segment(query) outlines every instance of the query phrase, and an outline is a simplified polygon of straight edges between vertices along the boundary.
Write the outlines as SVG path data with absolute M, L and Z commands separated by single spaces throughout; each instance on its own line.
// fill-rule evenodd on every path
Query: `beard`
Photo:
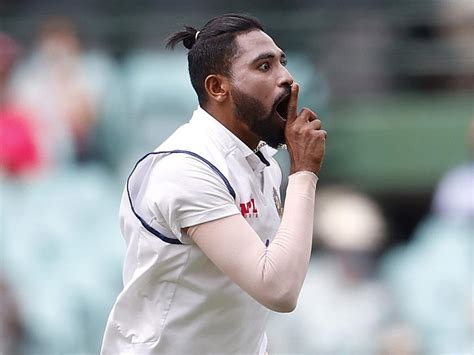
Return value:
M 271 147 L 275 148 L 285 143 L 284 129 L 279 125 L 277 120 L 280 120 L 276 112 L 276 107 L 279 99 L 276 100 L 270 109 L 266 109 L 263 103 L 257 99 L 241 91 L 234 87 L 232 90 L 232 95 L 235 105 L 235 114 L 237 118 L 251 129 L 261 140 L 266 142 Z

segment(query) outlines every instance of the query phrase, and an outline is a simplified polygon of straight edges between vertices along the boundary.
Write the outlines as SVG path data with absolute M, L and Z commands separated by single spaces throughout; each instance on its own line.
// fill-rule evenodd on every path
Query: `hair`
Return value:
M 238 34 L 258 30 L 264 31 L 263 27 L 257 19 L 248 15 L 238 14 L 227 14 L 210 19 L 200 31 L 190 26 L 184 26 L 184 30 L 176 32 L 170 35 L 167 40 L 166 47 L 172 49 L 181 41 L 188 50 L 188 68 L 192 85 L 197 94 L 199 103 L 202 107 L 208 99 L 204 83 L 207 76 L 213 74 L 219 74 L 230 77 L 232 61 L 238 50 L 235 39 Z

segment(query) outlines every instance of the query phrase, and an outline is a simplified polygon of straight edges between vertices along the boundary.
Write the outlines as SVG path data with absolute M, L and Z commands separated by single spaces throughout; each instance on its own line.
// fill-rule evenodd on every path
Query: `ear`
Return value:
M 207 76 L 204 83 L 206 92 L 211 100 L 215 100 L 221 103 L 225 101 L 228 97 L 229 93 L 229 83 L 228 78 L 221 75 L 212 74 Z

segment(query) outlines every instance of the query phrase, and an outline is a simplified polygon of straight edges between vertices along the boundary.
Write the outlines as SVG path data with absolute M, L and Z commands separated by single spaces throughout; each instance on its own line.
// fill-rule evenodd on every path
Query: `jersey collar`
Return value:
M 244 156 L 253 170 L 263 170 L 266 166 L 254 152 L 234 134 L 206 111 L 202 107 L 198 106 L 198 108 L 194 111 L 191 122 L 201 124 L 216 137 L 224 150 L 228 151 L 238 149 L 243 156 Z M 277 153 L 277 150 L 266 145 L 259 149 L 267 159 Z

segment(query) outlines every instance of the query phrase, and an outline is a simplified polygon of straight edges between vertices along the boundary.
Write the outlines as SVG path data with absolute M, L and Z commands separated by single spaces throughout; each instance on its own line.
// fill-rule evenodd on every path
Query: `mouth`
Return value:
M 288 112 L 288 106 L 290 98 L 290 94 L 286 94 L 283 96 L 277 101 L 275 109 L 276 113 L 280 116 L 281 119 L 285 121 L 287 120 Z

